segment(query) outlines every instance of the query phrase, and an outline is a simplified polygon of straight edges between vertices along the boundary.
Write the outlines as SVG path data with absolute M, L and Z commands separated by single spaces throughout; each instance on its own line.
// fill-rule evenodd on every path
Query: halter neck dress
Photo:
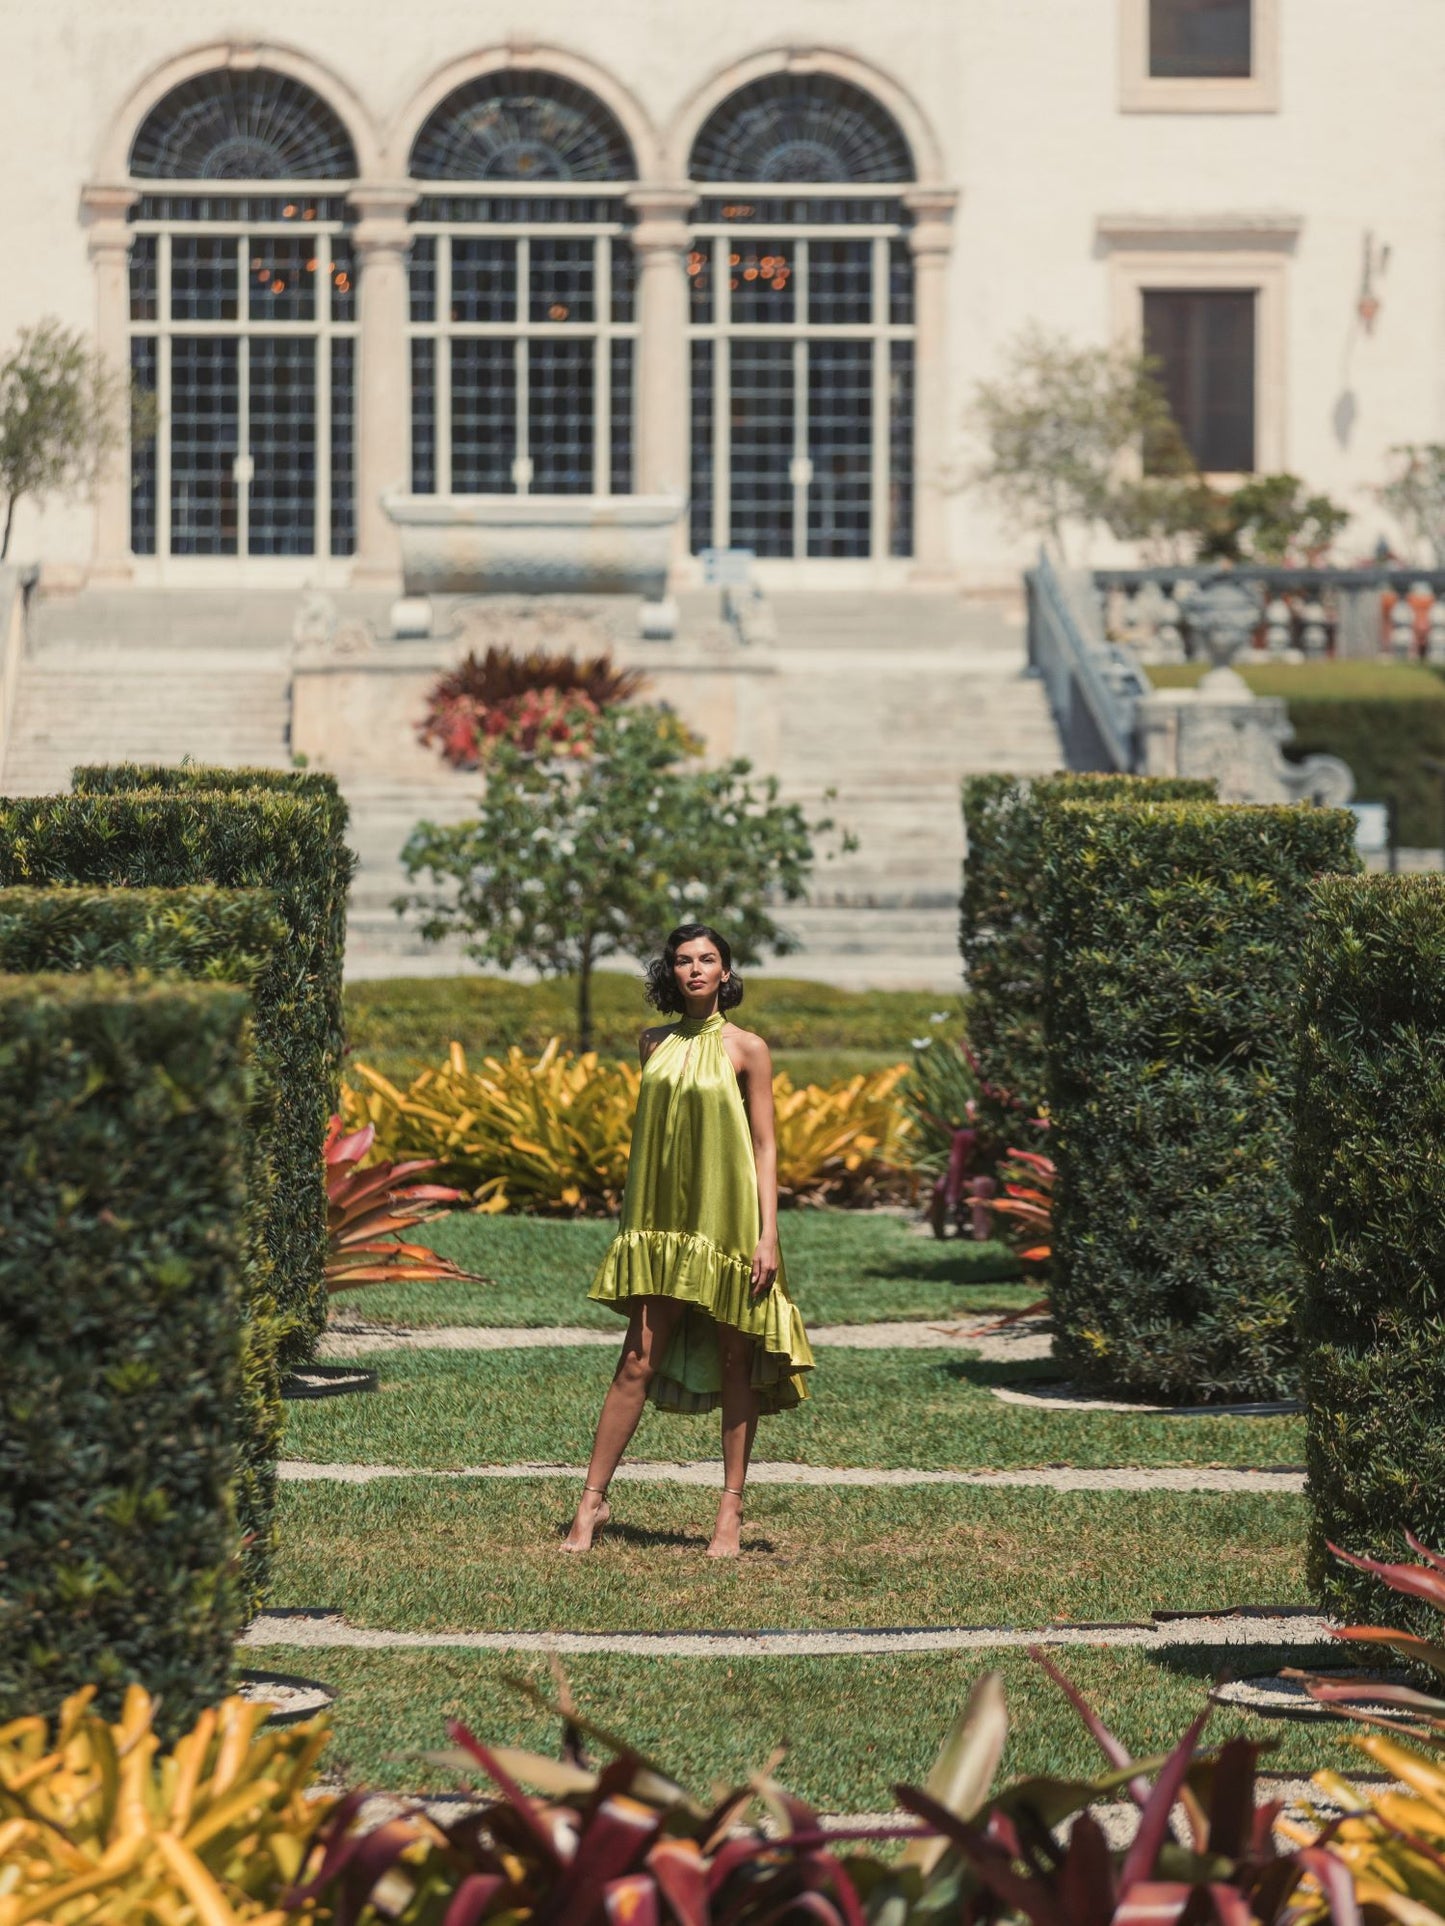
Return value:
M 661 1296 L 681 1300 L 688 1306 L 648 1391 L 652 1401 L 662 1409 L 694 1413 L 714 1409 L 722 1396 L 716 1326 L 725 1324 L 753 1338 L 753 1383 L 762 1413 L 790 1408 L 807 1396 L 804 1375 L 814 1362 L 801 1316 L 788 1294 L 781 1250 L 777 1277 L 765 1296 L 751 1296 L 751 1264 L 760 1229 L 758 1185 L 749 1125 L 738 1079 L 720 1038 L 727 1019 L 716 1011 L 705 1019 L 682 1018 L 655 1047 L 643 1067 L 619 1229 L 592 1282 L 588 1296 L 628 1315 L 634 1298 Z

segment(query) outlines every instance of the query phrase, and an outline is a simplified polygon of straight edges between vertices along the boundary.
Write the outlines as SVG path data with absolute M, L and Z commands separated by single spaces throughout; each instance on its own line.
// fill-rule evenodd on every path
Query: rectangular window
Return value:
M 355 551 L 355 338 L 338 336 L 330 343 L 330 417 L 331 449 L 330 552 L 337 556 L 349 556 Z
M 316 344 L 313 337 L 255 335 L 248 343 L 248 430 L 255 472 L 250 486 L 249 552 L 253 555 L 312 555 L 316 548 L 315 510 L 317 469 Z
M 130 351 L 133 397 L 131 421 L 132 449 L 131 486 L 131 549 L 138 556 L 155 555 L 157 547 L 157 432 L 155 420 L 146 422 L 143 411 L 156 409 L 158 377 L 158 343 L 154 337 L 132 337 Z
M 235 555 L 238 551 L 238 506 L 234 466 L 239 446 L 239 341 L 235 338 L 174 336 L 171 346 L 171 488 L 170 511 L 171 552 L 176 555 Z
M 760 241 L 739 237 L 728 256 L 731 317 L 735 324 L 790 324 L 795 320 L 794 249 L 792 242 Z
M 532 465 L 531 491 L 541 494 L 589 494 L 594 486 L 594 400 L 595 352 L 591 340 L 548 339 L 529 341 L 527 379 L 528 454 Z
M 453 339 L 450 352 L 452 469 L 449 486 L 461 494 L 510 492 L 514 488 L 513 466 L 517 453 L 517 383 L 515 343 L 509 339 L 465 337 Z
M 796 445 L 794 416 L 796 401 L 795 358 L 791 341 L 739 338 L 733 340 L 730 351 L 730 524 L 732 545 L 748 548 L 761 557 L 792 557 L 794 550 L 795 490 L 789 469 Z
M 1249 79 L 1253 73 L 1253 0 L 1149 0 L 1148 37 L 1148 74 L 1153 79 Z
M 610 345 L 610 419 L 609 484 L 613 494 L 631 493 L 633 485 L 633 340 L 625 337 L 614 339 Z
M 1256 290 L 1145 290 L 1143 296 L 1144 347 L 1159 362 L 1159 377 L 1186 444 L 1203 472 L 1252 472 L 1256 463 Z
M 432 494 L 437 491 L 436 448 L 436 343 L 429 338 L 413 338 L 410 344 L 411 358 L 411 487 L 415 494 Z
M 808 456 L 813 468 L 807 501 L 807 554 L 820 557 L 867 557 L 870 550 L 872 494 L 872 342 L 865 340 L 821 340 L 808 344 Z
M 236 240 L 229 236 L 176 236 L 171 243 L 171 319 L 182 321 L 236 321 L 238 314 L 238 261 Z

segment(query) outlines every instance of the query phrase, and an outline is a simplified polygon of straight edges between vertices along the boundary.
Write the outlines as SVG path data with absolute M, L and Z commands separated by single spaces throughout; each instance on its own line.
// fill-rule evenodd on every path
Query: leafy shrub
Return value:
M 952 1223 L 957 1233 L 983 1242 L 992 1238 L 991 1201 L 998 1192 L 998 1165 L 1007 1148 L 1007 1132 L 1029 1135 L 1045 1126 L 1046 1119 L 1027 1116 L 1025 1107 L 996 1085 L 985 1088 L 974 1051 L 967 1043 L 940 1034 L 913 1038 L 909 1071 L 899 1088 L 899 1101 L 912 1126 L 910 1140 L 913 1166 L 935 1177 L 926 1215 L 936 1237 L 943 1238 Z
M 408 1181 L 435 1165 L 428 1159 L 361 1167 L 375 1140 L 372 1125 L 346 1135 L 339 1115 L 331 1117 L 325 1145 L 328 1207 L 327 1288 L 332 1295 L 364 1285 L 436 1281 L 485 1282 L 482 1278 L 427 1247 L 403 1241 L 399 1233 L 417 1228 L 443 1214 L 446 1206 L 465 1202 L 465 1193 L 449 1186 Z
M 267 793 L 304 798 L 315 804 L 322 818 L 331 868 L 325 945 L 318 959 L 326 1000 L 330 1037 L 326 1101 L 334 1110 L 346 1040 L 343 988 L 347 898 L 358 859 L 345 842 L 350 812 L 334 775 L 310 769 L 285 770 L 262 767 L 230 768 L 184 762 L 174 765 L 122 763 L 78 766 L 72 770 L 72 793 L 119 795 L 153 791 L 169 794 L 202 792 L 223 795 Z
M 480 1070 L 471 1070 L 461 1045 L 454 1042 L 446 1065 L 420 1074 L 404 1091 L 359 1062 L 351 1072 L 366 1088 L 343 1090 L 343 1114 L 350 1129 L 374 1125 L 373 1157 L 432 1159 L 445 1180 L 465 1186 L 482 1211 L 520 1210 L 547 1213 L 616 1213 L 622 1202 L 640 1074 L 635 1065 L 563 1052 L 554 1036 L 535 1063 L 515 1047 L 503 1058 L 486 1057 Z M 832 1087 L 795 1090 L 785 1074 L 774 1077 L 779 1198 L 783 1204 L 873 1200 L 906 1163 L 908 1126 L 894 1098 L 904 1065 Z
M 1047 1080 L 1043 1026 L 1045 991 L 1043 948 L 1044 884 L 1042 874 L 1042 832 L 1049 807 L 1067 800 L 1209 801 L 1215 794 L 1212 782 L 1085 773 L 1032 779 L 997 774 L 966 777 L 962 791 L 967 847 L 961 903 L 960 942 L 969 997 L 968 1032 L 985 1081 L 980 1094 L 980 1117 L 1002 1138 L 1015 1131 L 1018 1106 L 1035 1115 L 1045 1106 Z
M 1445 1541 L 1445 1333 L 1440 1320 L 1445 1262 L 1445 881 L 1437 877 L 1333 878 L 1320 887 L 1304 957 L 1300 1052 L 1294 1116 L 1298 1235 L 1305 1283 L 1301 1317 L 1312 1518 L 1310 1568 L 1318 1592 L 1343 1614 L 1373 1615 L 1383 1596 L 1375 1579 L 1331 1562 L 1326 1544 L 1378 1558 L 1396 1547 L 1406 1526 Z
M 164 888 L 201 884 L 272 890 L 288 936 L 256 1008 L 258 1047 L 275 1067 L 276 1125 L 275 1187 L 267 1226 L 278 1313 L 283 1317 L 282 1362 L 297 1362 L 308 1356 L 325 1318 L 324 1270 L 326 1219 L 322 1150 L 339 1038 L 341 967 L 334 946 L 339 923 L 337 813 L 324 796 L 248 790 L 225 794 L 179 787 L 174 793 L 140 792 L 0 800 L 0 886 L 72 884 Z
M 1294 1006 L 1313 877 L 1354 868 L 1354 818 L 1344 811 L 1189 804 L 1124 806 L 1065 802 L 1049 811 L 1043 837 L 1051 1152 L 1059 1171 L 1053 1259 L 1056 1354 L 1081 1378 L 1168 1400 L 1281 1397 L 1296 1386 L 1301 1268 L 1293 1246 L 1289 1159 Z
M 1398 842 L 1409 847 L 1439 847 L 1442 839 L 1442 795 L 1439 777 L 1421 765 L 1425 757 L 1445 760 L 1445 680 L 1423 664 L 1343 659 L 1298 663 L 1246 662 L 1237 665 L 1251 689 L 1258 695 L 1285 697 L 1294 736 L 1286 749 L 1291 758 L 1326 752 L 1343 758 L 1354 775 L 1358 800 L 1396 800 Z M 1194 686 L 1207 665 L 1150 666 L 1149 677 L 1159 687 Z
M 0 978 L 0 1165 L 8 1175 L 0 1202 L 0 1324 L 7 1349 L 0 1384 L 0 1707 L 12 1713 L 55 1707 L 82 1683 L 97 1682 L 111 1703 L 124 1683 L 144 1678 L 163 1697 L 172 1722 L 222 1694 L 244 1612 L 235 1574 L 236 1411 L 239 1396 L 244 1136 L 251 1086 L 246 1062 L 248 1001 L 241 988 L 171 981 L 150 984 L 98 974 Z
M 205 1922 L 205 1926 L 283 1926 L 277 1902 L 304 1874 L 315 1834 L 328 1816 L 331 1802 L 307 1791 L 327 1733 L 318 1723 L 261 1733 L 269 1708 L 232 1697 L 202 1711 L 191 1729 L 161 1752 L 154 1730 L 159 1706 L 134 1684 L 114 1725 L 93 1711 L 94 1688 L 81 1689 L 61 1706 L 51 1732 L 44 1717 L 25 1716 L 0 1729 L 0 1829 L 6 1867 L 0 1878 L 0 1926 L 23 1920 L 64 1921 Z
M 594 722 L 601 709 L 624 702 L 641 690 L 647 680 L 641 672 L 616 669 L 607 653 L 583 660 L 538 648 L 521 655 L 493 646 L 480 659 L 474 651 L 433 685 L 417 735 L 423 745 L 437 748 L 449 765 L 466 771 L 479 768 L 491 745 L 502 738 L 529 752 L 541 743 L 570 753 L 589 745 Z
M 1228 492 L 1211 489 L 1207 491 L 1204 520 L 1198 547 L 1198 559 L 1294 566 L 1319 566 L 1349 522 L 1351 513 L 1324 494 L 1311 494 L 1299 476 L 1284 472 L 1252 476 Z
M 263 1006 L 272 989 L 267 978 L 281 962 L 286 934 L 268 893 L 262 891 L 109 889 L 73 888 L 0 890 L 0 973 L 25 974 L 97 970 L 168 974 L 242 984 Z M 279 1348 L 281 1333 L 266 1222 L 274 1197 L 276 1060 L 264 1029 L 256 1049 L 254 1086 L 245 1140 L 247 1205 L 243 1291 L 244 1318 L 237 1507 L 245 1544 L 245 1587 L 253 1606 L 263 1600 L 274 1536 L 275 1470 L 281 1431 Z

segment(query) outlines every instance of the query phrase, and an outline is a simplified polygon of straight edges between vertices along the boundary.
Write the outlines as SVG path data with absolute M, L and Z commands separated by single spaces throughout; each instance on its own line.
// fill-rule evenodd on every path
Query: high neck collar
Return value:
M 688 1037 L 720 1030 L 727 1020 L 721 1011 L 715 1011 L 706 1018 L 693 1018 L 683 1014 L 679 1020 L 679 1032 Z

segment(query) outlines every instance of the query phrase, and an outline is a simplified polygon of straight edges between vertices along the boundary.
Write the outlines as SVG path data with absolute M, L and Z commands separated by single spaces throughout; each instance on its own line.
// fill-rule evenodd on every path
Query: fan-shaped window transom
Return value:
M 413 178 L 435 181 L 500 180 L 523 182 L 572 181 L 623 181 L 636 179 L 636 163 L 628 139 L 614 116 L 596 96 L 566 80 L 548 73 L 513 70 L 482 76 L 453 91 L 430 115 L 414 142 L 409 170 Z
M 703 126 L 694 143 L 689 170 L 691 179 L 756 183 L 896 183 L 915 178 L 909 146 L 895 120 L 872 96 L 833 75 L 775 74 L 747 84 L 722 102 Z
M 278 179 L 305 181 L 354 178 L 359 170 L 353 145 L 339 117 L 315 92 L 294 78 L 266 69 L 238 71 L 226 69 L 199 75 L 173 89 L 148 114 L 133 143 L 129 168 L 134 178 L 246 181 Z

